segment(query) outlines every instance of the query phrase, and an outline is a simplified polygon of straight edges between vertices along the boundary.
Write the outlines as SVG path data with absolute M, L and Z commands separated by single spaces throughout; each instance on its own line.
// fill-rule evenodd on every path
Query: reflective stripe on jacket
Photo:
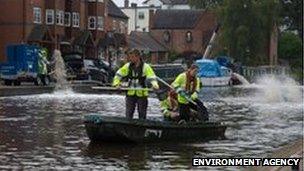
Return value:
M 173 88 L 174 87 L 178 94 L 178 102 L 182 104 L 187 104 L 190 102 L 186 99 L 188 98 L 183 97 L 180 93 L 182 91 L 186 91 L 186 74 L 185 72 L 178 75 L 178 76 L 172 84 Z M 198 77 L 196 77 L 197 81 L 196 87 L 195 89 L 196 91 L 191 94 L 190 95 L 192 100 L 194 100 L 198 98 L 198 93 L 200 89 L 200 81 Z M 190 91 L 192 89 L 191 85 L 190 87 Z
M 145 77 L 146 81 L 150 82 L 154 88 L 157 87 L 158 87 L 156 76 L 153 70 L 149 64 L 144 63 L 143 66 L 142 76 L 140 77 Z M 120 85 L 122 79 L 128 77 L 130 70 L 130 63 L 127 63 L 123 66 L 117 71 L 115 76 L 113 80 L 113 84 L 111 85 L 115 86 L 115 87 Z M 148 96 L 148 90 L 129 90 L 127 93 L 127 95 L 131 96 L 135 95 L 139 97 L 144 97 Z M 132 89 L 132 87 L 137 88 L 144 88 L 142 84 L 140 84 L 139 79 L 133 79 L 127 78 L 129 83 L 129 85 Z

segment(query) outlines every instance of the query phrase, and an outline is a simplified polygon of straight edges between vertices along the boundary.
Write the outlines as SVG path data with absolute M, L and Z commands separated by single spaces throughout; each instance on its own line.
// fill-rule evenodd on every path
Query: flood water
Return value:
M 174 170 L 193 169 L 191 163 L 192 157 L 263 157 L 269 155 L 274 149 L 303 137 L 303 87 L 295 86 L 282 86 L 276 93 L 274 87 L 269 88 L 251 85 L 251 86 L 231 88 L 205 88 L 200 95 L 211 113 L 210 120 L 225 122 L 229 126 L 225 134 L 228 139 L 212 141 L 189 143 L 168 142 L 160 144 L 112 144 L 108 143 L 92 144 L 86 134 L 83 122 L 83 116 L 88 113 L 99 113 L 106 116 L 124 116 L 124 96 L 119 95 L 85 94 L 76 94 L 72 92 L 59 92 L 52 94 L 45 94 L 28 96 L 0 97 L 0 170 L 125 170 Z M 161 119 L 158 99 L 149 98 L 148 118 Z M 211 170 L 235 170 L 241 168 L 225 167 L 218 167 Z

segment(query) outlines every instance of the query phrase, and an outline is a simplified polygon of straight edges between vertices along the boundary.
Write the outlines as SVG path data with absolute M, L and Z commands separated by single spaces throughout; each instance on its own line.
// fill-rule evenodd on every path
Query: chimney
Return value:
M 154 15 L 155 13 L 153 9 L 150 9 L 149 12 L 149 32 L 154 24 Z
M 131 7 L 133 8 L 137 8 L 137 3 L 131 3 Z
M 124 7 L 127 8 L 129 7 L 129 0 L 125 0 L 124 3 Z

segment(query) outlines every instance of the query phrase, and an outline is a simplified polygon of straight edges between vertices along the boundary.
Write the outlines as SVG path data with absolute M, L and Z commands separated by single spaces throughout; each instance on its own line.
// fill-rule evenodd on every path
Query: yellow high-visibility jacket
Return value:
M 42 49 L 39 51 L 38 64 L 38 73 L 41 74 L 46 74 L 48 73 L 47 68 L 47 62 L 48 64 L 47 57 L 47 51 L 46 49 Z
M 129 75 L 131 75 L 135 77 L 137 75 L 133 72 L 131 73 L 128 72 L 131 72 L 130 67 L 130 63 L 127 63 L 119 69 L 116 73 L 115 77 L 114 77 L 112 86 L 114 86 L 116 87 L 120 85 L 123 78 L 127 78 L 129 83 L 130 88 L 145 88 L 140 84 L 139 79 L 129 78 L 128 79 Z M 153 88 L 158 89 L 159 87 L 156 77 L 156 76 L 153 70 L 149 64 L 145 63 L 143 63 L 142 72 L 142 76 L 138 76 L 141 77 L 145 77 L 145 81 L 147 81 L 151 83 L 153 87 Z M 133 96 L 135 95 L 139 97 L 147 97 L 148 95 L 148 90 L 128 90 L 127 95 L 129 96 Z
M 173 83 L 171 84 L 175 89 L 178 94 L 178 102 L 182 104 L 188 104 L 189 102 L 190 101 L 179 93 L 182 91 L 186 91 L 186 73 L 184 72 L 177 76 L 177 77 Z M 192 100 L 196 100 L 198 98 L 198 94 L 200 90 L 200 81 L 198 77 L 196 77 L 197 81 L 196 87 L 195 89 L 196 91 L 191 94 L 191 98 Z M 190 91 L 192 88 L 192 84 L 190 87 Z

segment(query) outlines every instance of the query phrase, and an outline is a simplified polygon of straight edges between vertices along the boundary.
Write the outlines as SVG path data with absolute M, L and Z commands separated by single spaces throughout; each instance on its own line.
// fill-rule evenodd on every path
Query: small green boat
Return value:
M 84 117 L 84 122 L 87 133 L 91 141 L 96 142 L 96 141 L 109 142 L 134 142 L 138 143 L 143 142 L 151 142 L 174 141 L 189 141 L 202 140 L 225 139 L 225 134 L 226 126 L 221 123 L 217 122 L 196 122 L 184 124 L 178 124 L 174 122 L 164 121 L 145 120 L 133 119 L 129 119 L 118 117 L 109 117 L 103 116 L 99 114 L 89 114 Z

